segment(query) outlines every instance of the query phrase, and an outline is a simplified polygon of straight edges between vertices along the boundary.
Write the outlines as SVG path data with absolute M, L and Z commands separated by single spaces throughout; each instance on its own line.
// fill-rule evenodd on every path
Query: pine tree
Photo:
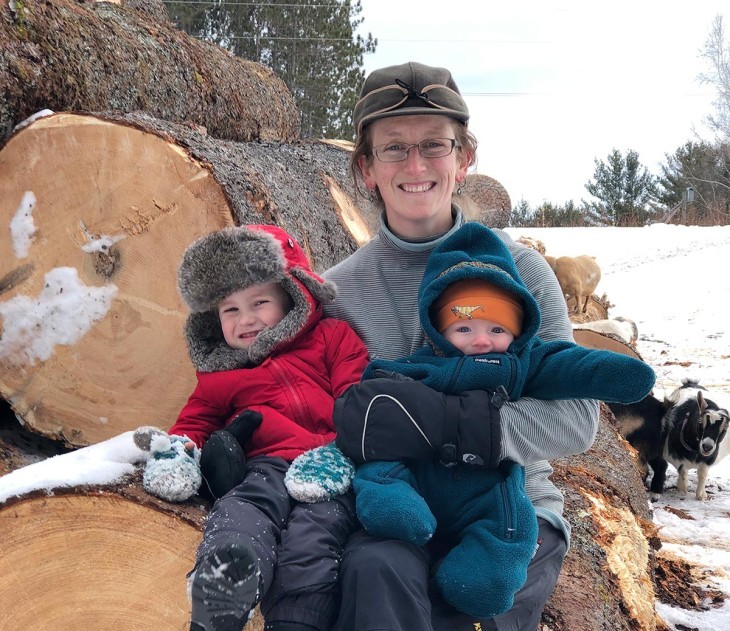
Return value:
M 625 156 L 615 148 L 605 162 L 595 159 L 595 170 L 593 179 L 585 185 L 586 190 L 600 201 L 589 203 L 587 207 L 588 221 L 595 224 L 621 226 L 642 224 L 653 215 L 650 204 L 655 188 L 654 178 L 640 162 L 638 153 L 630 149 Z
M 666 155 L 667 162 L 661 166 L 661 174 L 657 180 L 656 200 L 669 210 L 682 202 L 689 186 L 693 189 L 694 200 L 691 205 L 692 221 L 699 224 L 727 223 L 730 209 L 730 146 L 720 143 L 714 145 L 704 141 L 688 141 L 672 155 Z
M 200 5 L 193 5 L 182 0 L 176 1 L 166 0 L 173 21 L 190 34 L 219 44 L 235 54 L 270 67 L 287 84 L 301 112 L 301 137 L 324 137 L 352 139 L 354 135 L 351 116 L 364 78 L 362 67 L 364 54 L 374 52 L 378 42 L 369 34 L 365 37 L 354 34 L 363 21 L 361 0 L 269 0 L 265 2 L 246 2 L 218 0 Z
M 512 227 L 526 227 L 531 226 L 534 219 L 534 213 L 525 199 L 521 199 L 511 210 L 509 225 Z

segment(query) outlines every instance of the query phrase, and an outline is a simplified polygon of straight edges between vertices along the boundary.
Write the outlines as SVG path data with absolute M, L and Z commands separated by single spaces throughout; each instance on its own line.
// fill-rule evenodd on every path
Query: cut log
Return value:
M 184 629 L 189 619 L 189 605 L 185 596 L 185 574 L 192 568 L 208 504 L 198 497 L 182 504 L 168 504 L 141 491 L 138 476 L 123 484 L 105 488 L 95 487 L 55 490 L 52 496 L 35 492 L 0 504 L 0 533 L 4 546 L 0 569 L 6 580 L 0 582 L 0 606 L 11 629 L 105 628 L 111 631 L 134 629 Z M 631 630 L 657 631 L 666 629 L 654 610 L 654 549 L 659 547 L 656 529 L 651 521 L 646 495 L 632 452 L 612 428 L 610 411 L 602 405 L 601 422 L 595 444 L 587 454 L 555 461 L 553 478 L 566 496 L 565 514 L 572 526 L 572 543 L 556 588 L 543 614 L 541 631 L 608 631 Z M 259 614 L 246 630 L 260 631 L 264 624 Z
M 587 329 L 574 329 L 573 334 L 575 342 L 580 345 L 587 348 L 603 350 L 608 350 L 635 358 L 636 359 L 643 359 L 635 348 L 627 344 L 615 336 L 594 331 Z
M 483 174 L 469 174 L 466 178 L 462 195 L 454 199 L 460 205 L 467 218 L 474 221 L 478 221 L 492 228 L 503 228 L 508 226 L 512 209 L 510 196 L 502 184 L 493 178 Z
M 3 612 L 4 629 L 184 629 L 189 617 L 185 580 L 186 573 L 192 568 L 202 528 L 203 510 L 192 506 L 177 508 L 177 515 L 163 502 L 155 503 L 154 498 L 135 496 L 131 489 L 59 492 L 50 497 L 44 494 L 12 501 L 0 507 L 0 533 L 4 546 L 0 569 L 4 578 L 0 586 L 0 606 Z
M 3 612 L 3 629 L 32 629 L 36 631 L 91 629 L 118 631 L 153 629 L 187 630 L 190 622 L 190 606 L 187 596 L 186 576 L 193 566 L 202 531 L 203 509 L 194 505 L 174 506 L 147 496 L 135 485 L 113 489 L 94 489 L 23 498 L 0 507 L 0 535 L 3 541 L 3 554 L 0 558 L 0 570 L 4 578 L 0 583 L 0 606 Z M 258 609 L 246 631 L 263 631 L 263 619 Z
M 291 94 L 283 81 L 263 65 L 234 56 L 218 46 L 198 40 L 175 28 L 169 21 L 153 17 L 159 12 L 158 2 L 150 12 L 108 2 L 79 3 L 73 0 L 29 0 L 22 2 L 0 2 L 0 138 L 7 136 L 14 126 L 40 110 L 113 111 L 121 112 L 144 111 L 158 118 L 179 122 L 188 121 L 204 126 L 211 136 L 241 141 L 262 140 L 291 141 L 299 137 L 299 113 Z
M 12 471 L 43 460 L 69 451 L 63 444 L 48 439 L 34 432 L 29 431 L 21 425 L 11 412 L 9 404 L 4 401 L 0 401 L 0 477 Z
M 569 317 L 572 322 L 577 324 L 606 319 L 608 318 L 608 312 L 612 305 L 605 294 L 600 297 L 594 294 L 589 298 L 585 313 L 570 313 Z
M 192 567 L 200 539 L 205 511 L 196 505 L 174 506 L 150 497 L 133 485 L 109 489 L 79 489 L 74 492 L 60 491 L 51 496 L 37 494 L 0 505 L 0 535 L 3 541 L 3 553 L 0 558 L 0 607 L 3 612 L 3 629 L 101 629 L 124 631 L 131 629 L 188 629 L 190 610 L 186 594 L 186 575 Z
M 11 464 L 12 472 L 0 478 L 0 535 L 4 543 L 0 567 L 4 580 L 0 582 L 0 606 L 3 612 L 2 629 L 106 629 L 124 631 L 131 629 L 188 629 L 190 612 L 185 578 L 193 566 L 210 502 L 199 497 L 174 505 L 147 494 L 141 487 L 141 461 L 136 468 L 131 436 L 119 436 L 102 445 L 69 451 L 26 431 L 0 407 L 0 467 Z M 258 611 L 247 629 L 262 631 L 264 622 Z M 109 476 L 110 483 L 101 485 L 97 482 L 115 470 L 121 473 Z M 86 480 L 85 486 L 69 485 L 74 480 Z M 15 458 L 5 459 L 8 452 Z
M 652 522 L 645 489 L 635 459 L 610 422 L 613 416 L 605 405 L 601 403 L 601 418 L 598 435 L 592 448 L 584 454 L 555 461 L 553 479 L 565 495 L 565 514 L 572 527 L 571 547 L 565 560 L 558 584 L 543 613 L 543 628 L 556 631 L 578 629 L 582 631 L 659 630 L 667 629 L 654 610 L 655 551 L 660 545 L 656 527 Z
M 29 427 L 46 436 L 77 446 L 92 444 L 145 424 L 169 428 L 194 387 L 194 374 L 181 333 L 188 312 L 177 291 L 177 268 L 183 250 L 197 237 L 232 224 L 276 223 L 296 236 L 307 252 L 313 268 L 322 271 L 350 254 L 369 237 L 370 220 L 359 216 L 347 167 L 347 150 L 322 143 L 232 143 L 206 137 L 193 129 L 141 115 L 110 117 L 61 113 L 39 119 L 16 132 L 0 150 L 0 224 L 0 250 L 9 254 L 0 260 L 0 392 Z

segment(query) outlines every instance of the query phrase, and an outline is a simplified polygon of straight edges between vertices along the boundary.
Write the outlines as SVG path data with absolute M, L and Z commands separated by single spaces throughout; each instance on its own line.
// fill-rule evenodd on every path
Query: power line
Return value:
M 231 6 L 271 7 L 294 8 L 325 8 L 344 7 L 341 3 L 337 2 L 318 4 L 282 3 L 248 2 L 241 2 L 221 0 L 219 3 L 212 0 L 164 0 L 164 4 L 189 4 L 194 5 L 198 4 L 220 6 L 224 5 Z
M 227 37 L 228 39 L 241 40 L 253 40 L 257 39 L 275 41 L 309 41 L 332 42 L 339 42 L 343 41 L 352 42 L 353 40 L 349 38 L 339 38 L 317 37 L 295 37 L 273 36 L 260 35 L 246 36 L 240 36 L 232 35 Z

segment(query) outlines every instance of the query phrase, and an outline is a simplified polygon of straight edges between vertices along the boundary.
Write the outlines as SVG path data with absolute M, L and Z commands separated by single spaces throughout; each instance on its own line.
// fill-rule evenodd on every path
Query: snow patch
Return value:
M 32 213 L 37 201 L 33 191 L 26 191 L 23 196 L 19 206 L 10 222 L 10 230 L 13 248 L 16 258 L 22 259 L 28 256 L 33 237 L 37 229 L 34 223 Z
M 87 287 L 79 279 L 77 269 L 68 267 L 53 268 L 45 276 L 45 286 L 37 298 L 20 295 L 0 304 L 0 316 L 4 325 L 0 339 L 0 358 L 6 359 L 15 364 L 35 364 L 36 360 L 45 361 L 52 356 L 56 345 L 74 345 L 88 332 L 95 323 L 103 319 L 111 307 L 112 301 L 118 290 L 116 286 Z
M 127 237 L 123 235 L 112 236 L 104 235 L 94 237 L 81 221 L 80 226 L 87 240 L 86 244 L 82 246 L 82 250 L 86 253 L 102 252 L 107 253 L 113 244 Z
M 49 109 L 43 109 L 30 116 L 16 125 L 13 129 L 13 132 L 16 132 L 23 128 L 28 126 L 35 121 L 41 118 L 50 116 L 55 114 L 55 112 Z M 9 8 L 13 9 L 12 3 Z
M 135 472 L 135 463 L 145 461 L 150 454 L 136 446 L 133 439 L 134 431 L 129 431 L 104 441 L 69 453 L 58 455 L 13 471 L 0 478 L 0 504 L 12 497 L 19 496 L 33 491 L 44 490 L 51 494 L 53 489 L 83 485 L 105 485 L 119 482 L 126 476 Z

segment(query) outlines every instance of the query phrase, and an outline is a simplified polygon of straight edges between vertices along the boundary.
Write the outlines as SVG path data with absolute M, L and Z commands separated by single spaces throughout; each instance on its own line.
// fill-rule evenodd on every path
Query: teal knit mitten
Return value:
M 187 500 L 197 492 L 202 481 L 199 463 L 200 451 L 196 446 L 191 450 L 184 448 L 190 442 L 188 438 L 169 434 L 155 428 L 143 427 L 135 430 L 134 439 L 138 447 L 151 453 L 145 465 L 143 477 L 143 487 L 147 492 L 170 502 L 181 502 Z
M 285 476 L 285 485 L 290 495 L 297 501 L 308 503 L 313 503 L 330 499 L 349 490 L 355 471 L 352 461 L 339 450 L 333 442 L 324 446 L 315 448 L 300 455 L 292 462 Z

